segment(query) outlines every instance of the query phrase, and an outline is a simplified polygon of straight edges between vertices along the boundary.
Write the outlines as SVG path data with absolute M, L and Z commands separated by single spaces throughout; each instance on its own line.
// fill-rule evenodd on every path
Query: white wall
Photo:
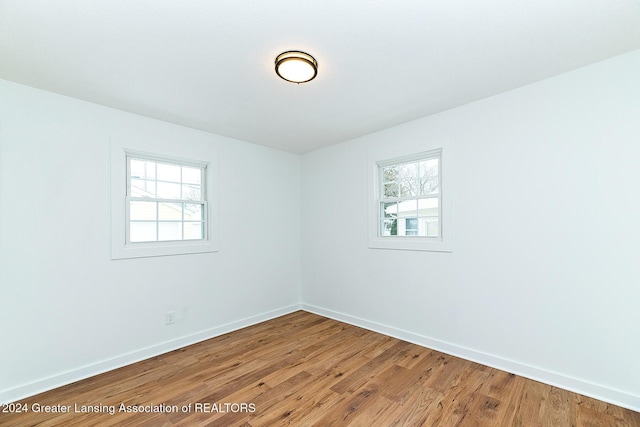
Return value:
M 484 100 L 304 155 L 302 212 L 303 224 L 303 308 L 387 333 L 640 410 L 640 370 L 638 366 L 640 319 L 640 166 L 640 51 L 618 57 Z M 454 253 L 396 251 L 367 248 L 367 156 L 383 147 L 397 146 L 399 150 L 447 139 L 453 147 L 454 213 Z
M 36 392 L 296 309 L 300 300 L 300 156 L 137 116 L 0 80 L 0 323 L 3 327 L 0 342 L 0 402 L 7 402 Z M 150 141 L 208 150 L 220 161 L 220 252 L 215 253 L 121 260 L 110 260 L 109 174 L 110 136 L 128 139 Z M 165 326 L 165 311 L 176 310 L 177 324 Z

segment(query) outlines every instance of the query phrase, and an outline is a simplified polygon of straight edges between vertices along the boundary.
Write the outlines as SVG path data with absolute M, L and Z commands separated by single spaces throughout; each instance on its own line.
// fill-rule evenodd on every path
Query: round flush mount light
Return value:
M 314 57 L 307 53 L 299 51 L 287 51 L 278 55 L 275 60 L 275 70 L 279 77 L 287 81 L 295 83 L 302 83 L 310 81 L 316 77 L 318 65 Z

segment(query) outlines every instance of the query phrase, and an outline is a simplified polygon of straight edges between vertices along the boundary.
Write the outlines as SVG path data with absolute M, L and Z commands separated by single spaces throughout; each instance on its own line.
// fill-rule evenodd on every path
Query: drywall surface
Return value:
M 0 356 L 0 401 L 4 402 L 165 351 L 295 309 L 299 305 L 300 259 L 300 160 L 299 156 L 130 114 L 0 80 L 0 322 L 3 326 Z M 191 159 L 190 153 L 203 152 L 218 162 L 219 252 L 134 259 L 112 260 L 110 242 L 110 139 L 157 144 L 159 155 L 167 146 Z M 176 324 L 165 326 L 165 312 L 175 310 Z
M 304 155 L 302 164 L 303 280 L 302 299 L 304 308 L 378 330 L 640 410 L 640 372 L 638 368 L 640 311 L 639 212 L 640 160 L 640 50 L 490 98 Z M 453 197 L 454 249 L 449 253 L 371 249 L 367 247 L 368 183 L 368 158 L 377 151 L 397 148 L 399 155 L 435 145 L 445 140 L 453 150 L 453 193 L 442 197 Z

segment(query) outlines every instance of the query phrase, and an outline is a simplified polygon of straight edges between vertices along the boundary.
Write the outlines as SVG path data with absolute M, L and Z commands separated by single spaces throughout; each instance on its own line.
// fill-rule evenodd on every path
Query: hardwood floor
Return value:
M 640 413 L 635 412 L 353 326 L 300 311 L 75 383 L 17 402 L 26 405 L 27 413 L 0 413 L 0 426 L 83 426 L 87 425 L 218 426 L 584 426 L 640 426 Z M 43 412 L 66 409 L 70 412 Z M 148 412 L 132 412 L 135 407 Z

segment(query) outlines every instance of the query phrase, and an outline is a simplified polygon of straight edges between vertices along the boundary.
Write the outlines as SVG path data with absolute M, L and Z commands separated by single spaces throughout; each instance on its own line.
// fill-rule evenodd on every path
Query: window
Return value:
M 129 155 L 127 159 L 127 216 L 126 239 L 127 243 L 137 243 L 165 241 L 203 240 L 206 235 L 207 204 L 205 198 L 204 186 L 206 175 L 206 166 L 201 164 L 189 164 L 166 161 L 159 161 L 139 155 Z
M 136 142 L 125 145 L 112 139 L 111 146 L 111 259 L 118 259 L 213 252 L 218 251 L 217 202 L 217 163 L 210 148 L 183 141 L 178 146 L 174 142 L 162 141 Z M 192 158 L 182 158 L 183 153 Z
M 450 156 L 450 149 L 444 143 L 441 147 L 413 154 L 399 156 L 391 148 L 370 158 L 369 177 L 371 192 L 369 196 L 370 207 L 369 222 L 369 248 L 437 251 L 450 252 L 452 248 L 451 202 L 452 196 Z
M 379 236 L 412 236 L 432 238 L 440 237 L 440 150 L 421 154 L 414 158 L 395 159 L 390 161 L 378 162 L 380 223 Z

